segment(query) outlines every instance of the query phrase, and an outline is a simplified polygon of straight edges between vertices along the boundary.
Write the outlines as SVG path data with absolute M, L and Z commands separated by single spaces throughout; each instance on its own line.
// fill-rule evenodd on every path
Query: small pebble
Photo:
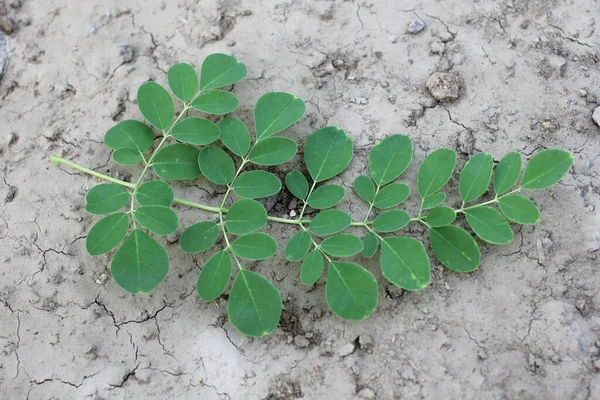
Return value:
M 345 357 L 351 354 L 355 351 L 355 347 L 353 343 L 346 343 L 345 345 L 341 346 L 338 350 L 338 355 L 341 357 Z
M 131 62 L 134 58 L 135 52 L 134 48 L 130 45 L 121 45 L 121 47 L 119 55 L 123 63 L 127 63 Z
M 592 117 L 593 121 L 599 126 L 600 126 L 600 106 L 594 110 Z
M 408 33 L 415 34 L 420 32 L 424 29 L 425 25 L 425 23 L 421 20 L 417 18 L 414 18 L 409 24 L 408 29 Z
M 291 210 L 289 214 L 292 218 L 296 216 L 297 214 L 295 210 Z
M 358 394 L 359 397 L 363 399 L 375 399 L 376 397 L 376 396 L 373 390 L 369 388 L 363 388 Z
M 9 135 L 8 145 L 9 147 L 12 146 L 18 142 L 19 138 L 19 136 L 15 133 L 14 132 Z
M 336 68 L 340 68 L 344 66 L 344 61 L 340 59 L 333 60 L 333 66 Z
M 305 348 L 309 346 L 310 344 L 309 340 L 303 336 L 299 335 L 296 335 L 294 339 L 294 344 L 299 348 Z
M 600 359 L 597 359 L 593 361 L 593 365 L 595 369 L 600 371 Z
M 374 343 L 373 344 L 373 339 L 368 335 L 360 335 L 358 340 L 360 348 L 363 349 L 365 349 L 372 348 Z
M 96 281 L 96 283 L 100 285 L 104 285 L 108 280 L 109 279 L 107 275 L 104 273 L 100 275 Z
M 443 72 L 434 72 L 427 81 L 426 86 L 432 96 L 437 100 L 441 102 L 450 102 L 459 98 L 461 86 L 459 77 L 455 74 Z
M 232 41 L 228 41 L 227 44 L 228 47 L 232 47 L 236 45 L 236 41 L 234 40 L 230 40 Z
M 579 89 L 579 95 L 582 97 L 586 97 L 588 94 L 589 93 L 585 90 L 581 89 L 580 91 Z
M 391 43 L 397 43 L 399 37 L 397 37 L 399 36 L 394 34 L 389 36 L 389 39 Z

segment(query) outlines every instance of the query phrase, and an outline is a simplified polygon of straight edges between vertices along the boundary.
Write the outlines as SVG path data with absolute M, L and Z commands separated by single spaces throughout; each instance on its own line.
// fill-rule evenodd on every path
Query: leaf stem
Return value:
M 377 195 L 380 189 L 380 185 L 377 185 L 373 199 L 373 201 L 369 202 L 369 208 L 363 221 L 363 223 L 367 223 L 369 217 L 372 210 L 375 198 Z
M 61 164 L 65 165 L 76 170 L 83 172 L 87 174 L 109 182 L 114 183 L 133 189 L 135 189 L 136 185 L 132 183 L 127 182 L 105 175 L 87 168 L 79 165 L 73 162 L 57 156 L 51 156 L 50 161 L 54 163 Z
M 512 191 L 506 193 L 500 196 L 496 195 L 494 199 L 481 203 L 466 207 L 464 207 L 464 202 L 460 209 L 455 210 L 456 213 L 463 213 L 467 210 L 490 204 L 497 203 L 500 199 L 504 197 L 521 191 L 522 189 L 520 186 Z

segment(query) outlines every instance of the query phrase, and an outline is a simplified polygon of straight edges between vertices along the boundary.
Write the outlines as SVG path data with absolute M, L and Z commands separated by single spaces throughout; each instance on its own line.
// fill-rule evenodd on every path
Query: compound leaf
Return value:
M 323 258 L 320 252 L 315 249 L 310 252 L 306 257 L 301 265 L 300 276 L 302 283 L 307 286 L 310 286 L 316 283 L 322 274 L 324 267 L 324 263 Z
M 294 170 L 286 175 L 285 179 L 285 183 L 287 188 L 293 196 L 302 200 L 306 199 L 308 192 L 308 182 L 305 176 L 300 171 Z
M 361 320 L 371 315 L 376 307 L 378 295 L 377 282 L 371 273 L 359 265 L 351 262 L 330 262 L 326 285 L 326 296 L 328 304 L 332 312 L 341 318 L 349 320 Z
M 111 273 L 118 285 L 128 292 L 135 294 L 140 293 L 147 293 L 156 287 L 164 278 L 168 272 L 169 260 L 168 254 L 162 246 L 146 233 L 138 229 L 134 229 L 120 248 L 116 251 L 111 264 Z
M 243 235 L 260 229 L 266 225 L 267 221 L 267 213 L 263 205 L 252 199 L 243 199 L 234 203 L 227 213 L 226 224 L 227 230 L 233 234 L 238 235 Z
M 190 117 L 183 120 L 174 125 L 171 131 L 172 136 L 179 141 L 195 145 L 206 145 L 212 143 L 220 137 L 220 129 L 217 125 L 207 119 L 198 117 Z
M 528 198 L 521 195 L 515 195 L 502 196 L 498 201 L 500 209 L 505 216 L 510 220 L 522 224 L 535 224 L 539 222 L 540 216 L 539 210 L 537 208 Z
M 202 221 L 189 227 L 182 232 L 180 239 L 180 245 L 183 251 L 191 254 L 206 251 L 215 244 L 218 238 L 220 229 L 218 225 L 211 221 Z
M 497 195 L 503 194 L 511 189 L 517 182 L 521 174 L 522 160 L 520 153 L 516 152 L 512 152 L 505 155 L 498 164 L 495 169 L 494 184 L 494 188 Z
M 521 183 L 521 187 L 527 189 L 543 189 L 551 187 L 555 184 L 567 173 L 573 162 L 573 156 L 571 153 L 561 150 L 550 149 L 539 152 L 530 159 L 526 167 Z
M 220 148 L 212 146 L 208 146 L 201 150 L 198 157 L 198 163 L 200 170 L 208 180 L 216 184 L 223 185 L 227 185 L 233 181 L 235 174 L 235 166 L 233 161 L 229 155 L 225 151 Z
M 288 242 L 285 248 L 285 256 L 288 261 L 299 261 L 303 259 L 306 255 L 312 243 L 310 234 L 306 231 L 302 230 L 295 233 L 292 237 Z
M 284 130 L 292 125 L 302 118 L 305 112 L 305 105 L 302 99 L 287 93 L 281 92 L 271 92 L 264 95 L 257 101 L 254 112 L 257 142 Z
M 382 209 L 390 208 L 395 206 L 403 202 L 409 197 L 410 193 L 410 189 L 407 185 L 399 183 L 393 183 L 382 188 L 375 196 L 373 203 L 374 207 Z
M 449 180 L 454 170 L 456 162 L 456 155 L 454 151 L 445 148 L 441 148 L 434 151 L 427 156 L 421 165 L 418 172 L 417 183 L 419 193 L 421 198 L 425 198 L 435 193 L 443 187 Z
M 454 271 L 461 272 L 469 272 L 474 270 L 479 266 L 480 260 L 480 252 L 476 242 L 467 231 L 459 227 L 450 224 L 449 226 L 430 229 L 430 241 L 433 252 L 440 262 L 446 267 Z
M 163 179 L 172 180 L 176 180 L 195 179 L 201 175 L 198 163 L 198 159 L 199 151 L 194 147 L 184 144 L 178 143 L 166 146 L 159 151 L 154 158 L 153 167 L 156 174 Z
M 397 209 L 382 212 L 374 219 L 373 224 L 373 229 L 378 232 L 393 232 L 403 228 L 410 222 L 410 217 L 405 211 Z
M 309 206 L 315 209 L 323 209 L 330 208 L 340 203 L 344 199 L 345 195 L 345 190 L 342 186 L 335 184 L 328 184 L 320 187 L 313 191 L 307 201 Z
M 195 94 L 198 88 L 198 77 L 194 69 L 190 64 L 184 63 L 178 63 L 170 67 L 168 71 L 168 82 L 172 92 L 177 98 L 183 102 L 189 101 Z
M 115 162 L 121 165 L 136 165 L 142 161 L 142 155 L 137 149 L 125 148 L 115 150 L 112 154 L 112 157 Z
M 411 237 L 389 237 L 382 240 L 380 264 L 383 276 L 392 283 L 406 290 L 417 291 L 423 289 L 429 284 L 431 276 L 430 265 L 426 251 L 421 242 Z
M 203 91 L 230 85 L 242 80 L 247 75 L 247 70 L 245 65 L 235 58 L 225 54 L 217 53 L 206 56 L 201 68 L 201 76 L 200 89 Z
M 167 235 L 175 232 L 179 225 L 178 215 L 169 207 L 156 205 L 148 205 L 146 206 L 142 206 L 134 211 L 134 219 L 148 230 L 159 235 Z
M 436 207 L 445 201 L 446 197 L 445 193 L 441 192 L 440 192 L 429 196 L 423 199 L 422 208 L 424 210 L 426 210 L 431 209 Z
M 283 307 L 281 297 L 279 292 L 271 282 L 259 274 L 249 270 L 243 269 L 238 274 L 234 282 L 230 292 L 228 304 L 228 317 L 231 322 L 239 331 L 248 336 L 260 337 L 272 333 L 276 328 L 280 319 Z
M 268 197 L 277 194 L 281 189 L 281 181 L 274 175 L 265 171 L 259 170 L 244 172 L 237 178 L 234 184 L 234 191 L 240 198 L 250 198 L 252 199 Z
M 129 191 L 124 187 L 120 185 L 111 183 L 105 183 L 94 186 L 86 195 L 86 211 L 92 214 L 98 215 L 111 213 L 120 209 L 128 203 L 130 196 Z
M 235 110 L 239 104 L 237 97 L 233 94 L 229 92 L 220 90 L 212 90 L 197 97 L 193 100 L 191 106 L 195 109 L 202 112 L 210 114 L 221 115 L 229 113 Z
M 314 217 L 309 224 L 309 230 L 316 235 L 323 236 L 334 234 L 342 231 L 350 225 L 352 221 L 351 216 L 345 212 L 340 210 L 333 209 L 331 210 L 326 210 L 321 212 Z
M 357 177 L 354 181 L 354 188 L 358 196 L 364 201 L 369 203 L 372 202 L 375 196 L 375 187 L 373 181 L 368 176 L 362 175 Z
M 409 165 L 412 159 L 412 144 L 410 138 L 404 135 L 397 134 L 388 137 L 384 139 L 371 149 L 368 156 L 369 169 L 374 181 L 378 186 L 382 186 L 398 178 L 406 169 Z
M 487 153 L 480 152 L 473 155 L 465 165 L 460 175 L 459 190 L 461 196 L 464 202 L 469 202 L 475 200 L 485 193 L 491 181 L 493 166 L 493 157 Z
M 365 236 L 363 240 L 363 247 L 362 256 L 366 258 L 370 258 L 374 256 L 377 250 L 379 245 L 379 241 L 376 234 L 373 232 L 368 232 Z
M 353 146 L 352 141 L 341 128 L 330 126 L 318 130 L 314 132 L 307 138 L 304 150 L 304 156 L 306 165 L 311 176 L 315 182 L 320 182 L 329 179 L 342 172 L 349 164 L 353 155 Z
M 513 232 L 508 221 L 506 219 L 499 211 L 491 207 L 484 206 L 480 206 L 465 211 L 467 221 L 469 225 L 477 235 L 484 241 L 494 244 L 509 244 L 513 239 Z
M 337 234 L 339 235 L 332 236 L 324 240 L 320 245 L 321 249 L 328 254 L 335 257 L 349 257 L 360 253 L 363 249 L 363 244 L 361 239 L 354 235 L 350 234 Z
M 96 223 L 90 230 L 86 239 L 86 249 L 91 256 L 101 255 L 109 251 L 118 245 L 127 235 L 129 224 L 129 219 L 126 213 L 114 213 L 103 218 Z
M 434 208 L 428 213 L 427 218 L 427 224 L 431 227 L 441 227 L 449 225 L 456 219 L 456 213 L 452 208 L 443 206 Z
M 231 244 L 231 250 L 240 257 L 251 260 L 263 260 L 271 257 L 277 252 L 277 242 L 269 235 L 262 232 L 254 232 L 238 238 Z
M 243 157 L 247 154 L 250 148 L 250 135 L 247 126 L 239 119 L 232 117 L 227 117 L 219 123 L 221 141 L 226 147 L 238 156 Z
M 124 120 L 108 130 L 104 137 L 104 142 L 106 146 L 114 150 L 125 148 L 135 149 L 140 152 L 144 152 L 151 148 L 154 138 L 154 134 L 151 128 L 142 122 L 134 120 Z
M 227 286 L 231 277 L 232 271 L 232 262 L 229 253 L 225 250 L 221 250 L 214 254 L 203 267 L 201 272 L 197 280 L 197 292 L 200 298 L 207 302 L 213 301 L 221 295 Z
M 165 130 L 170 126 L 174 116 L 174 106 L 173 101 L 167 90 L 157 83 L 152 81 L 149 81 L 140 86 L 137 93 L 137 104 L 144 118 L 152 125 L 161 130 Z
M 158 205 L 170 207 L 174 199 L 174 194 L 173 190 L 169 184 L 163 181 L 158 180 L 154 180 L 143 183 L 137 190 L 136 195 L 137 202 L 141 205 Z
M 249 160 L 255 164 L 269 166 L 281 164 L 288 161 L 294 157 L 297 152 L 297 143 L 290 139 L 283 137 L 270 137 L 254 144 L 249 154 Z

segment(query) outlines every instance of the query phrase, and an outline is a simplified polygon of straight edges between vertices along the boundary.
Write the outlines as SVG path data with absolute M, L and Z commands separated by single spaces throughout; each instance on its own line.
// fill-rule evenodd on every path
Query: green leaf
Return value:
M 477 235 L 484 241 L 494 244 L 509 244 L 513 239 L 513 232 L 508 221 L 506 219 L 499 211 L 493 208 L 485 206 L 479 206 L 465 211 L 467 221 L 469 225 Z
M 342 186 L 335 184 L 328 184 L 320 187 L 313 191 L 307 201 L 309 206 L 315 209 L 324 209 L 332 207 L 340 203 L 344 199 L 345 195 L 345 190 Z
M 227 286 L 231 277 L 232 271 L 232 262 L 229 253 L 225 250 L 221 250 L 213 255 L 203 267 L 197 281 L 197 293 L 202 300 L 208 302 L 215 300 L 217 298 L 223 293 Z
M 90 230 L 86 239 L 86 249 L 91 256 L 101 255 L 109 251 L 118 245 L 127 235 L 129 224 L 129 219 L 126 213 L 114 213 L 103 218 L 96 223 Z
M 262 232 L 254 232 L 238 238 L 232 243 L 231 250 L 240 257 L 251 260 L 263 260 L 272 257 L 277 251 L 277 242 L 269 235 Z
M 456 219 L 456 213 L 452 208 L 443 206 L 444 207 L 437 207 L 433 209 L 428 213 L 427 218 L 427 224 L 431 227 L 441 227 L 449 225 Z
M 379 245 L 379 241 L 376 234 L 373 232 L 368 232 L 365 236 L 363 240 L 363 247 L 362 256 L 366 258 L 370 258 L 374 256 L 376 252 Z
M 375 196 L 375 187 L 373 181 L 368 176 L 362 175 L 357 177 L 354 181 L 354 188 L 358 196 L 364 201 L 369 203 L 372 202 Z
M 234 282 L 229 296 L 228 307 L 228 315 L 231 322 L 239 331 L 248 336 L 261 337 L 270 334 L 276 329 L 280 319 L 283 307 L 281 297 L 279 292 L 271 282 L 262 276 L 254 272 L 244 269 L 239 272 Z
M 170 207 L 174 200 L 174 194 L 173 190 L 169 184 L 163 181 L 156 180 L 146 182 L 139 187 L 136 193 L 136 200 L 141 205 L 158 205 Z
M 393 232 L 403 228 L 410 223 L 410 217 L 405 211 L 397 209 L 382 212 L 374 219 L 373 224 L 373 230 L 380 232 Z
M 335 257 L 349 257 L 360 253 L 363 249 L 363 244 L 361 239 L 354 235 L 350 234 L 337 234 L 339 235 L 332 236 L 324 240 L 320 245 L 321 249 L 328 254 Z
M 111 213 L 120 209 L 126 205 L 130 198 L 130 193 L 126 188 L 120 185 L 111 183 L 105 183 L 94 186 L 86 195 L 86 211 L 92 214 L 98 215 Z
M 432 249 L 435 255 L 444 266 L 454 271 L 461 272 L 469 272 L 474 270 L 479 266 L 480 260 L 480 252 L 476 242 L 466 230 L 450 224 L 449 226 L 430 229 L 430 241 Z
M 297 170 L 293 170 L 285 176 L 285 183 L 287 188 L 293 196 L 302 200 L 305 200 L 308 194 L 308 184 L 307 180 L 303 174 Z
M 198 163 L 198 159 L 199 151 L 194 147 L 184 144 L 178 143 L 166 146 L 159 151 L 154 158 L 153 167 L 156 174 L 163 179 L 172 180 L 178 180 L 195 179 L 201 175 Z
M 249 199 L 243 199 L 234 203 L 227 213 L 226 222 L 226 227 L 229 232 L 236 235 L 243 235 L 260 229 L 266 225 L 267 221 L 267 213 L 263 205 L 255 200 Z
M 404 135 L 397 134 L 386 138 L 373 147 L 369 153 L 368 160 L 370 172 L 373 179 L 378 186 L 382 186 L 393 181 L 403 173 L 409 165 L 412 159 L 412 144 L 410 138 Z
M 233 161 L 229 155 L 225 151 L 220 148 L 212 146 L 204 148 L 199 154 L 198 159 L 198 163 L 201 171 L 208 180 L 216 184 L 223 185 L 227 185 L 233 181 L 235 174 L 235 166 Z
M 498 164 L 495 169 L 494 184 L 494 188 L 497 195 L 503 194 L 511 189 L 517 182 L 521 174 L 522 160 L 521 155 L 517 152 L 512 152 L 505 155 Z
M 220 230 L 218 225 L 211 221 L 202 221 L 189 227 L 182 232 L 180 239 L 180 245 L 183 251 L 190 254 L 200 252 L 206 251 L 215 244 L 218 238 Z
M 342 231 L 351 225 L 352 220 L 350 215 L 343 211 L 335 209 L 323 211 L 316 215 L 311 221 L 309 225 L 309 230 L 316 235 L 323 236 L 334 234 Z
M 226 147 L 238 156 L 243 157 L 247 154 L 250 148 L 250 135 L 247 126 L 239 119 L 232 117 L 227 117 L 219 123 L 221 141 Z
M 144 152 L 151 148 L 154 138 L 154 134 L 151 128 L 142 122 L 134 120 L 124 120 L 108 130 L 104 137 L 104 142 L 106 146 L 114 150 L 125 148 L 135 149 Z
M 421 165 L 418 172 L 417 183 L 419 194 L 423 199 L 435 193 L 445 185 L 451 177 L 455 167 L 456 161 L 456 155 L 454 151 L 445 148 L 441 148 L 434 151 L 427 156 Z
M 212 143 L 220 137 L 220 131 L 219 126 L 206 119 L 198 117 L 191 117 L 183 120 L 178 123 L 172 128 L 171 133 L 172 136 L 179 141 L 195 145 L 206 145 Z
M 234 184 L 234 191 L 240 198 L 250 198 L 252 199 L 268 197 L 277 194 L 281 189 L 281 181 L 274 175 L 265 171 L 259 170 L 244 172 L 237 178 Z
M 281 164 L 286 162 L 293 158 L 297 152 L 297 144 L 293 140 L 282 137 L 274 137 L 270 138 L 264 139 L 254 144 L 249 154 L 249 160 L 255 164 L 269 166 Z
M 326 296 L 328 304 L 332 312 L 341 318 L 349 320 L 361 320 L 366 318 L 372 314 L 377 304 L 378 295 L 377 282 L 371 273 L 359 265 L 351 262 L 330 262 L 326 285 Z
M 285 248 L 285 256 L 288 261 L 301 261 L 306 255 L 311 246 L 312 242 L 310 234 L 306 231 L 302 230 L 295 233 L 292 237 L 288 242 Z
M 300 276 L 302 283 L 307 286 L 310 286 L 316 283 L 320 277 L 324 268 L 324 263 L 323 258 L 319 250 L 312 250 L 306 257 L 301 265 Z
M 427 197 L 427 198 L 423 199 L 422 206 L 422 210 L 426 210 L 434 208 L 438 206 L 445 201 L 446 197 L 446 193 L 440 192 Z
M 142 155 L 137 149 L 125 148 L 115 150 L 112 154 L 112 157 L 115 162 L 121 165 L 136 165 L 142 161 Z
M 191 105 L 194 109 L 208 114 L 223 115 L 232 112 L 238 107 L 239 103 L 237 97 L 233 94 L 229 92 L 220 90 L 213 90 L 200 95 L 194 99 Z
M 390 282 L 406 290 L 416 291 L 424 289 L 430 282 L 431 275 L 429 259 L 425 250 L 421 242 L 414 238 L 410 237 L 390 237 L 382 239 L 381 252 L 380 264 L 383 275 Z
M 352 141 L 341 128 L 330 126 L 318 130 L 314 132 L 307 138 L 304 150 L 304 156 L 306 165 L 311 176 L 315 182 L 320 182 L 329 179 L 342 172 L 349 164 L 353 155 L 353 146 Z
M 147 229 L 156 234 L 161 235 L 167 235 L 175 232 L 179 225 L 178 215 L 169 207 L 154 205 L 149 205 L 147 206 L 142 206 L 134 211 L 134 219 Z
M 157 83 L 152 81 L 149 81 L 140 86 L 137 93 L 137 104 L 144 118 L 151 124 L 160 130 L 166 130 L 170 126 L 174 116 L 174 105 L 172 99 L 167 90 Z
M 234 57 L 225 54 L 217 53 L 206 56 L 201 68 L 201 78 L 200 89 L 204 91 L 210 89 L 231 85 L 243 79 L 247 73 L 246 66 Z
M 198 88 L 198 77 L 194 69 L 190 64 L 184 63 L 178 63 L 170 67 L 168 71 L 168 80 L 169 86 L 176 97 L 183 102 L 187 102 L 195 95 Z
M 403 202 L 409 197 L 410 193 L 410 189 L 407 185 L 399 183 L 393 183 L 389 185 L 384 187 L 377 193 L 373 202 L 374 207 L 382 209 L 389 208 L 393 207 Z
M 281 92 L 271 92 L 264 95 L 257 101 L 254 112 L 256 137 L 258 141 L 262 140 L 286 129 L 301 119 L 305 112 L 305 105 L 302 99 L 296 97 L 290 94 Z
M 473 155 L 465 165 L 460 175 L 459 190 L 461 196 L 464 202 L 469 202 L 475 200 L 485 193 L 491 181 L 493 166 L 493 157 L 487 153 L 480 152 Z
M 169 258 L 167 253 L 163 247 L 146 233 L 138 229 L 134 229 L 120 248 L 116 251 L 111 264 L 111 273 L 118 285 L 128 292 L 135 294 L 140 293 L 147 293 L 156 287 L 164 278 L 168 272 L 169 262 Z
M 568 152 L 560 150 L 554 150 L 543 150 L 532 157 L 527 164 L 521 183 L 522 188 L 535 190 L 549 188 L 558 182 L 569 170 L 573 162 L 573 155 Z
M 535 224 L 539 222 L 540 216 L 539 210 L 537 208 L 528 198 L 521 195 L 510 195 L 501 197 L 498 201 L 500 209 L 509 220 L 522 224 Z

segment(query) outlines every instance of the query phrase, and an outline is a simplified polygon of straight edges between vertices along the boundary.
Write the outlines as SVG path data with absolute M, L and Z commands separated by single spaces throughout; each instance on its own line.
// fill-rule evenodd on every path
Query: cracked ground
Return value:
M 590 118 L 600 99 L 600 3 L 594 0 L 304 1 L 79 1 L 1 0 L 0 29 L 5 30 L 11 56 L 0 83 L 0 373 L 0 399 L 317 399 L 336 398 L 409 399 L 600 399 L 600 261 L 600 129 Z M 414 161 L 401 180 L 414 189 L 417 168 L 428 152 L 443 146 L 456 150 L 461 167 L 474 152 L 487 151 L 497 160 L 513 149 L 527 157 L 544 148 L 562 148 L 575 154 L 573 169 L 551 190 L 528 193 L 542 211 L 542 221 L 536 226 L 515 227 L 515 240 L 508 246 L 482 245 L 482 264 L 476 272 L 458 275 L 432 262 L 432 284 L 420 293 L 402 292 L 384 282 L 376 261 L 359 260 L 379 279 L 379 307 L 370 319 L 357 323 L 340 321 L 327 310 L 323 280 L 311 289 L 300 285 L 298 264 L 285 262 L 281 249 L 275 259 L 251 266 L 271 279 L 281 291 L 285 307 L 280 327 L 269 337 L 254 339 L 241 336 L 226 319 L 226 300 L 203 304 L 195 294 L 195 281 L 209 254 L 185 255 L 178 248 L 178 233 L 163 240 L 172 262 L 167 279 L 148 296 L 126 295 L 109 277 L 110 256 L 89 257 L 85 250 L 85 234 L 97 219 L 84 211 L 84 196 L 99 180 L 48 162 L 56 154 L 123 180 L 136 179 L 140 169 L 115 166 L 102 142 L 105 131 L 120 120 L 140 117 L 135 101 L 137 86 L 151 78 L 164 85 L 170 64 L 187 61 L 198 69 L 204 56 L 218 51 L 232 54 L 248 66 L 248 77 L 233 88 L 241 104 L 234 114 L 251 125 L 253 104 L 266 91 L 287 91 L 307 101 L 307 116 L 284 134 L 303 144 L 308 133 L 327 125 L 341 125 L 355 141 L 355 157 L 348 170 L 332 181 L 345 185 L 349 194 L 341 207 L 362 218 L 367 209 L 350 190 L 355 177 L 364 172 L 368 150 L 380 139 L 395 132 L 410 135 L 415 148 Z M 425 82 L 436 70 L 459 74 L 463 91 L 456 102 L 439 104 L 426 91 Z M 224 190 L 201 180 L 175 186 L 176 196 L 218 205 Z M 270 215 L 283 217 L 296 207 L 285 192 L 271 206 Z M 178 206 L 182 226 L 213 217 L 196 210 Z M 283 244 L 293 233 L 288 226 L 271 225 L 268 229 Z M 418 16 L 427 26 L 418 34 L 407 34 L 408 23 Z M 270 170 L 281 177 L 300 164 L 297 160 Z M 427 242 L 426 233 L 417 225 L 408 233 Z M 406 206 L 412 214 L 418 207 L 414 195 Z M 461 204 L 455 193 L 448 203 Z

